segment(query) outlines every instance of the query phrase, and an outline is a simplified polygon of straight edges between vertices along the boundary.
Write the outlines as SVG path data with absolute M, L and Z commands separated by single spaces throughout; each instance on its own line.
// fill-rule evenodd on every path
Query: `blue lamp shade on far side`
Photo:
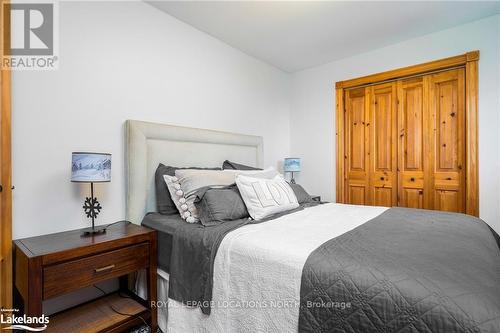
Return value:
M 72 152 L 72 165 L 71 182 L 78 182 L 91 183 L 98 182 L 111 182 L 111 154 L 107 153 Z
M 301 168 L 301 159 L 299 158 L 285 158 L 284 161 L 284 172 L 300 172 Z

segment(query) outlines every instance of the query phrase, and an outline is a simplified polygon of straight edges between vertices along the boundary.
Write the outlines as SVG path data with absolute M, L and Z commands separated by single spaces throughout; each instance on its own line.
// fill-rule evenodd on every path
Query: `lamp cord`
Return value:
M 130 314 L 122 312 L 119 311 L 114 308 L 110 303 L 105 300 L 106 303 L 112 311 L 120 315 L 125 316 L 137 318 L 141 319 L 144 324 L 150 331 L 150 333 L 154 333 L 155 332 L 151 332 L 151 328 L 147 323 L 142 316 L 135 314 Z M 92 285 L 106 296 L 107 294 L 104 290 L 99 287 L 95 285 Z M 119 291 L 119 296 L 123 298 L 132 298 L 128 296 L 123 296 Z
M 132 222 L 126 221 L 116 221 L 118 222 L 111 223 L 105 226 L 106 229 L 109 228 L 109 227 L 119 223 L 124 223 L 129 224 Z

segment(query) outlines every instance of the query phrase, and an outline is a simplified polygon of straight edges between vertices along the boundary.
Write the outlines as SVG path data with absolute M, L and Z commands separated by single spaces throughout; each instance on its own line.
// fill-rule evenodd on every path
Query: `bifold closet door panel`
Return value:
M 465 212 L 465 154 L 466 150 L 465 143 L 465 87 L 464 83 L 465 75 L 464 69 L 457 69 L 430 75 L 428 76 L 429 96 L 429 110 L 433 133 L 431 134 L 432 144 L 430 158 L 431 166 L 429 170 L 432 181 L 431 201 L 433 205 L 432 209 L 456 212 Z
M 344 197 L 346 203 L 363 205 L 398 206 L 458 212 L 465 212 L 465 83 L 465 69 L 454 69 L 447 71 L 354 89 L 345 90 L 344 146 L 345 152 L 345 179 Z
M 369 131 L 369 196 L 372 205 L 389 207 L 397 205 L 397 95 L 396 82 L 369 86 L 370 108 L 370 116 L 369 121 L 366 125 Z
M 413 208 L 430 208 L 429 193 L 431 184 L 429 177 L 425 177 L 424 170 L 429 169 L 429 155 L 430 151 L 429 146 L 429 135 L 431 135 L 428 113 L 428 108 L 425 97 L 427 94 L 424 84 L 424 77 L 420 77 L 398 81 L 398 131 L 399 135 L 398 148 L 398 165 L 399 173 L 398 206 Z
M 369 135 L 367 127 L 367 123 L 369 118 L 368 91 L 364 88 L 349 90 L 345 91 L 345 144 L 346 164 L 345 194 L 346 202 L 352 204 L 367 205 L 371 204 L 368 187 L 369 183 L 368 171 L 369 165 L 369 144 Z

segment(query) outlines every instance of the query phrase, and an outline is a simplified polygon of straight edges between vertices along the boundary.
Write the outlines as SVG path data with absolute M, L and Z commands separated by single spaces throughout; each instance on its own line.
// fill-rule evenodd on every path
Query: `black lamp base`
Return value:
M 97 216 L 102 208 L 100 204 L 94 196 L 93 185 L 91 181 L 91 196 L 86 198 L 84 203 L 83 208 L 88 218 L 92 218 L 92 227 L 87 228 L 82 230 L 81 237 L 87 237 L 106 233 L 106 226 L 101 226 L 95 227 L 94 220 Z
M 92 227 L 86 228 L 82 230 L 81 235 L 83 237 L 88 237 L 106 233 L 106 226 L 98 226 L 96 227 Z

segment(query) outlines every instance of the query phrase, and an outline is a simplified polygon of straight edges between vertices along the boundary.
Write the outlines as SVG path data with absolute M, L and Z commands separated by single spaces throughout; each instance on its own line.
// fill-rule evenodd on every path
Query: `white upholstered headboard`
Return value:
M 156 204 L 154 178 L 155 172 L 159 163 L 172 166 L 185 167 L 197 166 L 202 167 L 221 167 L 225 159 L 252 166 L 263 167 L 263 141 L 262 137 L 209 130 L 176 126 L 132 120 L 127 120 L 125 133 L 126 143 L 126 219 L 136 224 L 140 224 L 144 216 L 148 212 L 156 211 Z

